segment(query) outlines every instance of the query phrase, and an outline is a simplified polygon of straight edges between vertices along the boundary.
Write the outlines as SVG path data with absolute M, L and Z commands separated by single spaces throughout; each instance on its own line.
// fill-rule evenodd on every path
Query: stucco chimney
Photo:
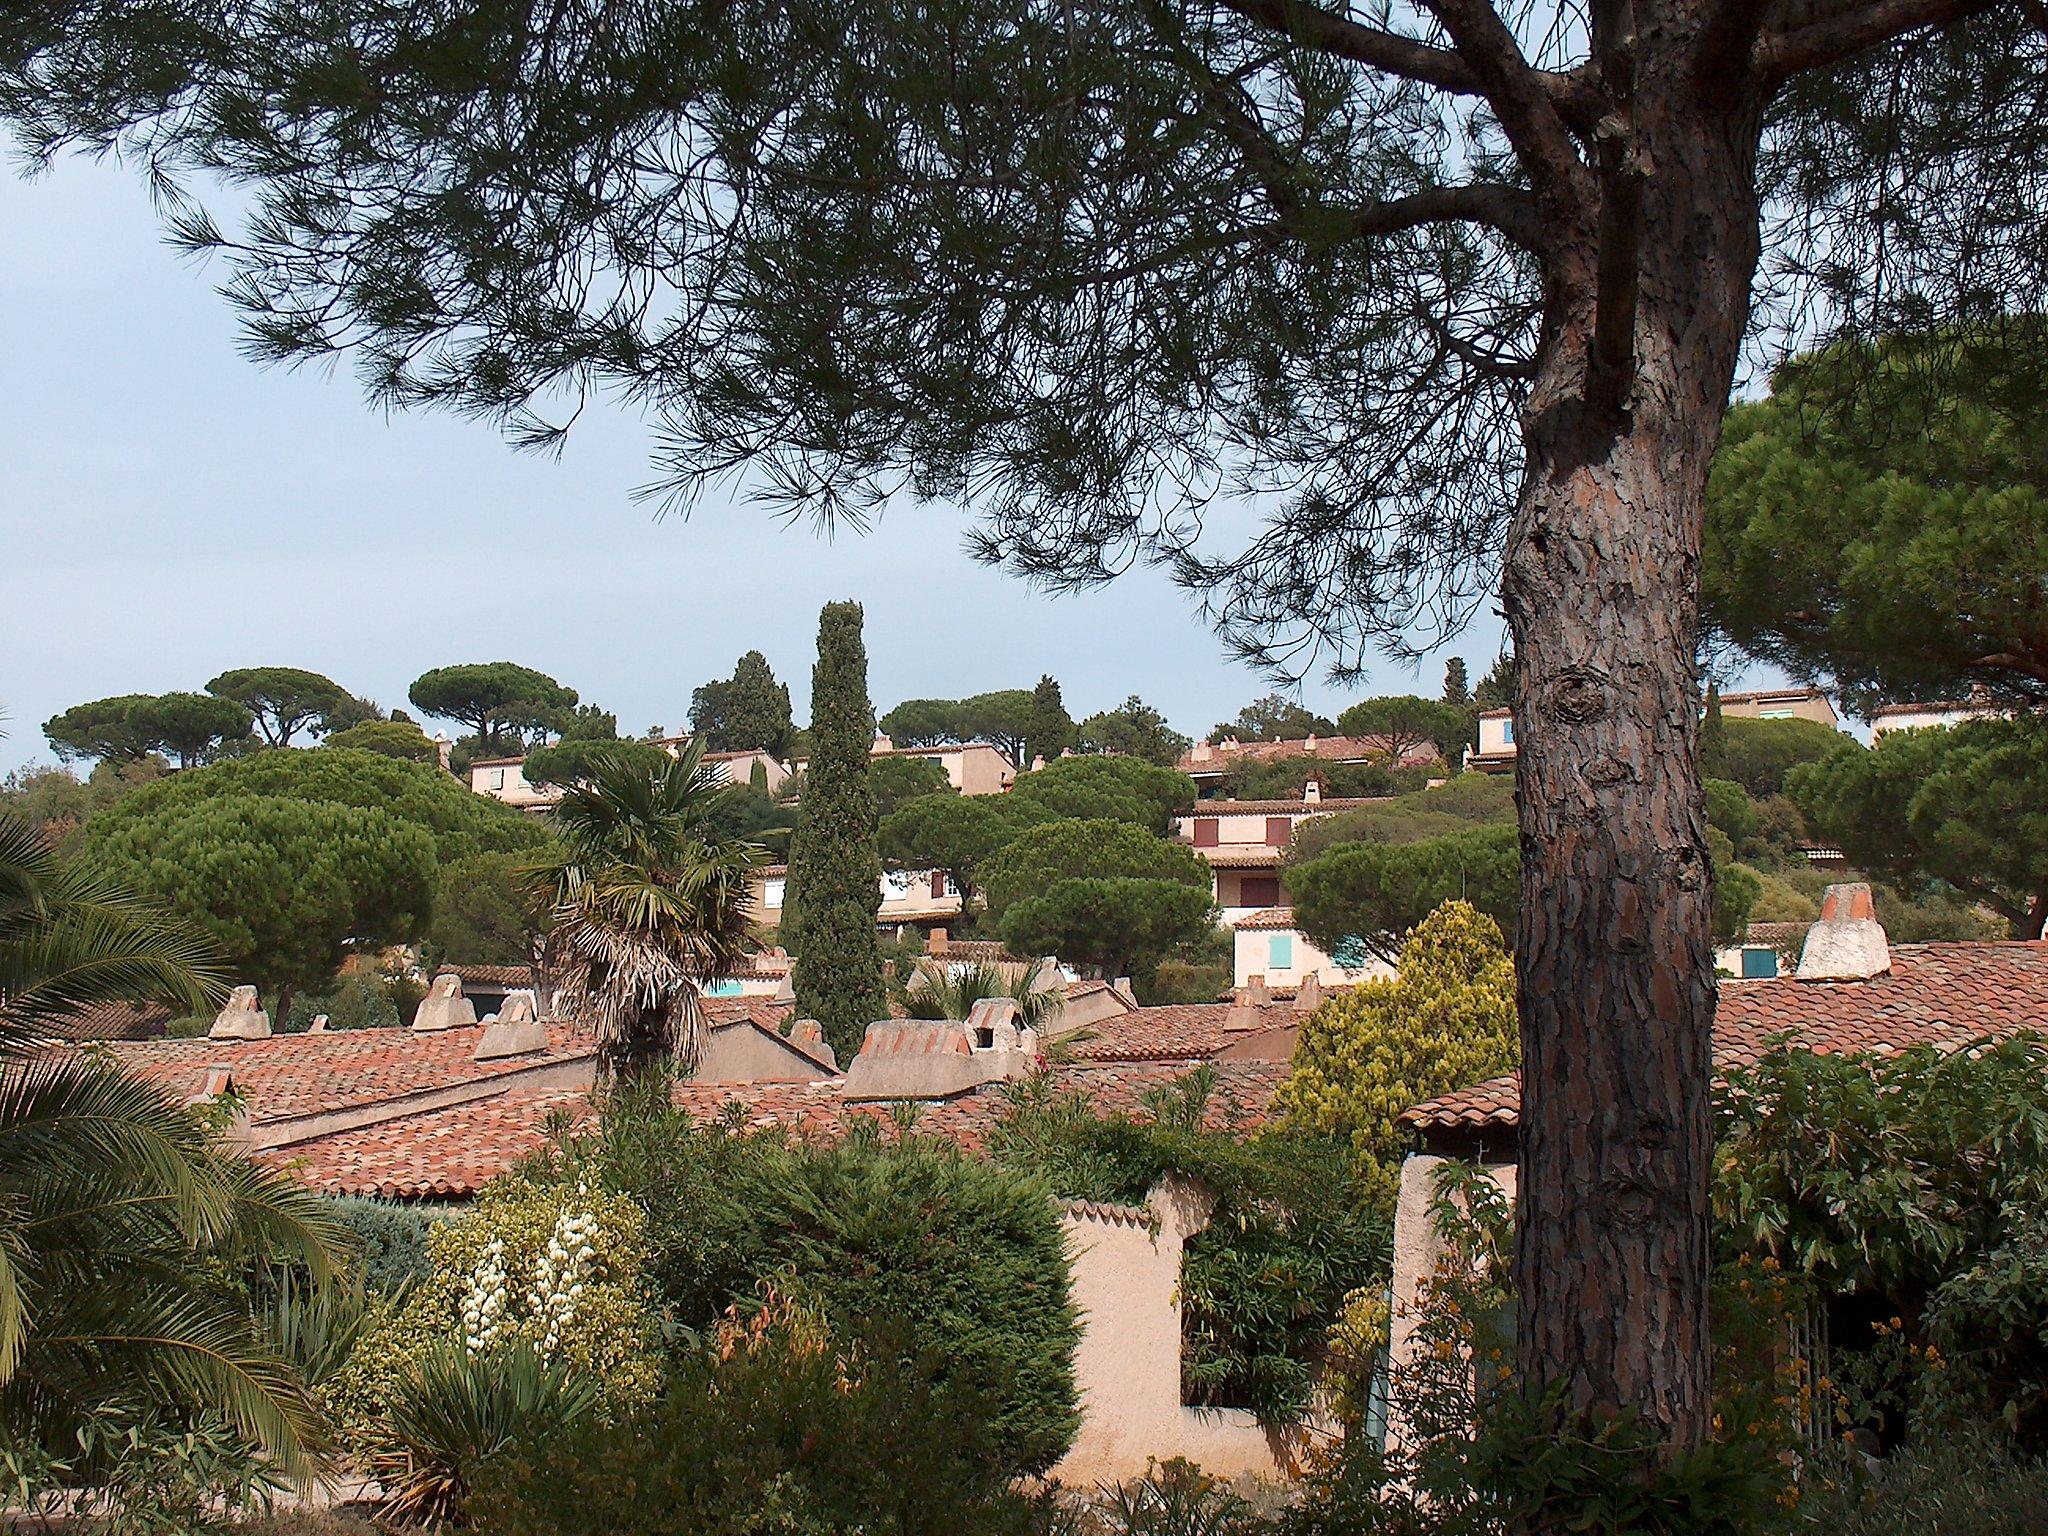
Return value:
M 1314 805 L 1320 803 L 1322 798 L 1322 787 L 1319 779 L 1312 777 L 1305 781 L 1303 788 L 1303 800 L 1305 804 Z
M 1889 973 L 1890 963 L 1887 935 L 1875 916 L 1871 888 L 1866 882 L 1832 884 L 1825 889 L 1820 918 L 1808 930 L 1795 978 L 1808 981 L 1839 981 L 1862 980 Z
M 1320 1005 L 1323 999 L 1318 972 L 1311 971 L 1304 977 L 1298 986 L 1294 1002 L 1295 1008 L 1299 1011 L 1313 1010 Z
M 1253 1006 L 1264 1006 L 1272 1001 L 1264 973 L 1254 973 L 1248 977 L 1247 984 L 1241 991 L 1241 1000 Z
M 1126 976 L 1116 977 L 1112 983 L 1112 990 L 1127 1001 L 1132 1007 L 1138 1006 L 1131 977 Z
M 436 1032 L 453 1028 L 475 1026 L 478 1021 L 473 1002 L 464 995 L 461 977 L 453 971 L 445 971 L 435 976 L 427 994 L 417 1007 L 411 1028 L 417 1032 Z
M 1043 753 L 1034 755 L 1031 765 L 1031 771 L 1042 771 L 1046 766 L 1046 760 Z
M 1316 748 L 1317 742 L 1317 737 L 1313 732 L 1309 732 L 1304 739 L 1304 751 L 1312 754 Z
M 928 931 L 926 950 L 929 955 L 942 955 L 948 947 L 948 930 L 942 926 L 935 926 Z

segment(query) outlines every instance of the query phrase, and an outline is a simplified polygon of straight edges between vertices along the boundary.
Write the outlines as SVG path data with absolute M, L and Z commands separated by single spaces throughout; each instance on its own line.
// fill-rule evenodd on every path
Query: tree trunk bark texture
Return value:
M 1758 246 L 1753 170 L 1759 111 L 1737 100 L 1700 106 L 1685 47 L 1639 37 L 1630 114 L 1632 165 L 1599 170 L 1605 202 L 1633 175 L 1632 355 L 1625 378 L 1603 374 L 1596 313 L 1615 288 L 1615 223 L 1593 210 L 1550 268 L 1545 331 L 1524 424 L 1528 468 L 1505 554 L 1504 603 L 1519 666 L 1514 712 L 1524 884 L 1516 952 L 1524 1055 L 1517 1232 L 1519 1365 L 1528 1388 L 1562 1387 L 1566 1409 L 1581 1420 L 1633 1412 L 1677 1449 L 1699 1442 L 1711 1421 L 1706 1300 L 1709 1254 L 1711 1030 L 1716 990 L 1710 932 L 1713 888 L 1698 767 L 1698 581 L 1705 481 L 1739 354 Z

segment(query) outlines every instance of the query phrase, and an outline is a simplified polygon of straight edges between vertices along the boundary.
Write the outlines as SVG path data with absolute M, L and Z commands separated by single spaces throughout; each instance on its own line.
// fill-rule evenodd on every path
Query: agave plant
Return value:
M 110 1000 L 160 998 L 193 1012 L 219 1000 L 223 978 L 206 943 L 145 902 L 60 862 L 33 829 L 16 817 L 0 817 L 0 1430 L 15 1444 L 65 1450 L 95 1441 L 91 1428 L 124 1414 L 225 1426 L 283 1472 L 304 1472 L 322 1443 L 321 1421 L 300 1377 L 231 1278 L 261 1263 L 298 1268 L 316 1284 L 327 1281 L 338 1236 L 309 1192 L 223 1148 L 203 1124 L 161 1088 L 125 1073 L 110 1059 L 44 1044 L 51 1021 L 77 1007 Z M 71 1475 L 90 1480 L 99 1469 L 78 1464 Z
M 552 912 L 547 958 L 559 1006 L 594 1026 L 610 1073 L 631 1076 L 670 1056 L 686 1070 L 694 1061 L 702 1032 L 701 990 L 741 966 L 753 947 L 748 873 L 765 858 L 759 844 L 716 837 L 710 818 L 727 788 L 703 763 L 701 748 L 694 744 L 676 760 L 653 763 L 621 753 L 593 752 L 584 778 L 557 803 L 550 817 L 560 843 L 554 857 L 527 870 L 529 883 Z
M 387 1497 L 383 1512 L 386 1523 L 434 1528 L 461 1523 L 476 1473 L 492 1457 L 520 1442 L 545 1446 L 595 1410 L 598 1399 L 595 1383 L 523 1344 L 475 1354 L 452 1341 L 422 1357 L 402 1381 L 389 1411 L 390 1444 L 373 1456 L 373 1465 Z
M 977 1002 L 1003 998 L 1017 1003 L 1020 1024 L 1037 1029 L 1055 1020 L 1063 1009 L 1065 995 L 1053 963 L 1042 957 L 1007 969 L 1001 965 L 977 961 L 949 967 L 929 960 L 919 960 L 905 989 L 904 1006 L 909 1016 L 916 1018 L 965 1020 Z

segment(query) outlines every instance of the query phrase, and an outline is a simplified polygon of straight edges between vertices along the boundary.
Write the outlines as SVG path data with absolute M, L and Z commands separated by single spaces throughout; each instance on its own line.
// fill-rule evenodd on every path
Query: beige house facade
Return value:
M 1313 979 L 1321 989 L 1350 986 L 1366 980 L 1394 976 L 1396 967 L 1372 956 L 1345 957 L 1354 963 L 1342 963 L 1317 946 L 1296 926 L 1292 908 L 1282 906 L 1253 914 L 1239 921 L 1234 928 L 1234 986 L 1245 989 L 1261 980 L 1266 988 L 1276 992 L 1292 992 Z
M 980 742 L 945 744 L 915 748 L 898 748 L 887 735 L 877 734 L 871 752 L 874 757 L 916 758 L 932 762 L 944 771 L 952 788 L 963 795 L 991 795 L 1005 793 L 1015 781 L 1017 769 L 1008 756 L 992 745 Z M 807 766 L 807 760 L 800 760 L 793 765 L 799 773 Z
M 1872 716 L 1871 725 L 1873 740 L 1897 731 L 1951 727 L 1974 720 L 2003 718 L 2009 713 L 1984 700 L 1968 700 L 1880 706 Z

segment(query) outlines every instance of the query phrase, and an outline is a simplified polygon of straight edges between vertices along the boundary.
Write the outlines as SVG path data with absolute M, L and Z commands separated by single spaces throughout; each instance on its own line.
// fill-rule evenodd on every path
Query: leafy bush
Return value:
M 78 1424 L 74 1442 L 55 1450 L 34 1438 L 9 1435 L 0 1440 L 0 1482 L 6 1487 L 9 1509 L 39 1520 L 45 1529 L 62 1528 L 81 1490 L 92 1494 L 98 1518 L 92 1529 L 101 1536 L 186 1536 L 265 1509 L 285 1484 L 274 1466 L 219 1417 L 211 1414 L 192 1420 L 154 1408 L 104 1404 Z
M 2048 1462 L 2016 1458 L 2008 1445 L 1982 1433 L 1935 1437 L 1902 1450 L 1872 1469 L 1843 1465 L 1807 1479 L 1810 1491 L 1798 1508 L 1800 1526 L 1832 1536 L 2000 1536 L 2048 1530 Z
M 1289 1423 L 1305 1408 L 1313 1388 L 1325 1330 L 1351 1291 L 1384 1282 L 1390 1258 L 1390 1221 L 1354 1175 L 1341 1145 L 1317 1139 L 1270 1135 L 1246 1141 L 1204 1126 L 1214 1093 L 1214 1071 L 1196 1070 L 1178 1083 L 1147 1095 L 1144 1117 L 1102 1113 L 1077 1092 L 1054 1093 L 1049 1078 L 1034 1078 L 1013 1088 L 1007 1113 L 988 1137 L 995 1160 L 1041 1179 L 1065 1198 L 1137 1204 L 1170 1172 L 1194 1178 L 1217 1198 L 1209 1225 L 1186 1245 L 1182 1278 L 1184 1394 L 1198 1404 L 1247 1407 L 1269 1423 Z
M 377 976 L 356 972 L 343 976 L 331 991 L 296 994 L 280 1027 L 280 1033 L 305 1033 L 319 1015 L 326 1013 L 330 1030 L 397 1029 L 404 1023 L 389 987 Z
M 530 1443 L 553 1443 L 596 1414 L 598 1393 L 595 1381 L 523 1342 L 475 1353 L 457 1340 L 444 1340 L 401 1375 L 389 1409 L 387 1436 L 370 1460 L 387 1496 L 383 1517 L 393 1524 L 434 1527 L 464 1522 L 472 1486 L 492 1461 L 522 1438 Z
M 1266 1529 L 1250 1502 L 1185 1459 L 1176 1458 L 1149 1468 L 1145 1476 L 1104 1490 L 1098 1523 L 1114 1536 L 1253 1536 Z
M 1483 825 L 1409 843 L 1347 843 L 1290 866 L 1286 877 L 1301 928 L 1315 941 L 1334 953 L 1347 945 L 1363 944 L 1370 952 L 1391 958 L 1402 936 L 1447 901 L 1464 901 L 1488 915 L 1503 930 L 1512 931 L 1518 917 L 1521 886 L 1519 835 L 1512 825 Z
M 386 1295 L 431 1272 L 427 1241 L 437 1219 L 416 1207 L 357 1197 L 342 1197 L 329 1202 L 330 1215 L 350 1236 L 359 1250 L 358 1267 L 368 1291 Z
M 565 1436 L 529 1440 L 520 1453 L 486 1466 L 476 1508 L 480 1525 L 499 1536 L 818 1536 L 887 1531 L 898 1536 L 1007 1536 L 1042 1529 L 1044 1505 L 1011 1491 L 1007 1466 L 990 1462 L 980 1403 L 959 1385 L 935 1386 L 935 1372 L 906 1355 L 887 1332 L 865 1349 L 836 1342 L 815 1315 L 771 1295 L 768 1306 L 719 1328 L 715 1348 L 687 1359 L 663 1399 L 614 1431 L 587 1424 Z
M 839 1338 L 854 1339 L 878 1327 L 901 1326 L 913 1348 L 942 1364 L 941 1386 L 988 1402 L 984 1432 L 1013 1471 L 1043 1470 L 1065 1452 L 1079 1425 L 1071 1363 L 1079 1326 L 1069 1301 L 1066 1258 L 1055 1210 L 1042 1187 L 942 1143 L 909 1136 L 887 1142 L 869 1125 L 832 1148 L 791 1142 L 776 1133 L 746 1133 L 727 1125 L 699 1127 L 651 1094 L 623 1096 L 608 1112 L 600 1136 L 571 1155 L 592 1178 L 629 1194 L 645 1210 L 651 1279 L 674 1324 L 687 1329 L 708 1329 L 732 1305 L 775 1285 L 820 1315 Z
M 375 1442 L 379 1426 L 423 1360 L 454 1339 L 478 1355 L 522 1343 L 596 1381 L 604 1410 L 614 1416 L 652 1398 L 660 1384 L 655 1329 L 644 1292 L 645 1247 L 643 1214 L 633 1202 L 599 1189 L 507 1179 L 489 1186 L 467 1216 L 436 1224 L 426 1239 L 431 1272 L 407 1294 L 381 1304 L 347 1364 L 323 1394 L 330 1410 L 357 1443 Z
M 1125 821 L 1108 819 L 1066 819 L 1042 823 L 1022 833 L 982 865 L 983 882 L 991 913 L 1000 916 L 1010 904 L 1044 894 L 1061 881 L 1071 880 L 1143 879 L 1175 882 L 1207 893 L 1214 885 L 1207 864 L 1190 848 Z
M 1290 1072 L 1275 1100 L 1275 1108 L 1304 1130 L 1345 1138 L 1359 1157 L 1389 1164 L 1404 1150 L 1397 1117 L 1408 1107 L 1514 1068 L 1520 1057 L 1514 969 L 1494 920 L 1464 902 L 1446 902 L 1410 932 L 1402 948 L 1397 978 L 1369 981 L 1323 1004 L 1303 1023 Z

